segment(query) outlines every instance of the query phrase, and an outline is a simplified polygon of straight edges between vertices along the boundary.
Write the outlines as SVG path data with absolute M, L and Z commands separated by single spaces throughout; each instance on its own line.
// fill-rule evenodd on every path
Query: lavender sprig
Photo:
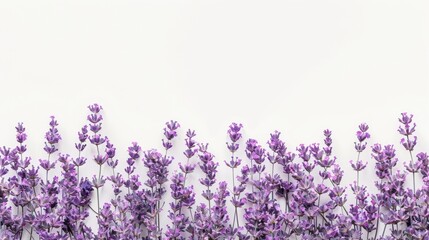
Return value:
M 55 168 L 55 161 L 51 162 L 50 158 L 52 154 L 58 151 L 58 149 L 55 145 L 61 140 L 61 136 L 59 133 L 57 128 L 58 124 L 54 116 L 51 116 L 51 120 L 49 124 L 50 128 L 49 129 L 47 133 L 46 131 L 45 138 L 46 140 L 44 150 L 48 155 L 48 156 L 46 160 L 39 160 L 40 164 L 40 166 L 46 170 L 46 181 L 48 181 L 48 176 L 49 170 Z
M 356 196 L 356 205 L 358 205 L 358 195 L 364 190 L 360 187 L 359 180 L 359 173 L 366 168 L 368 162 L 364 162 L 360 159 L 360 155 L 366 148 L 367 144 L 366 140 L 370 138 L 370 134 L 368 132 L 369 126 L 365 123 L 363 123 L 359 125 L 359 129 L 356 133 L 357 138 L 359 142 L 355 142 L 355 148 L 357 152 L 357 158 L 356 162 L 351 161 L 350 159 L 350 163 L 352 167 L 356 173 L 356 181 L 354 185 L 352 185 L 352 189 L 354 193 Z
M 415 131 L 416 125 L 413 121 L 413 116 L 412 114 L 408 115 L 407 113 L 402 113 L 401 118 L 397 118 L 401 124 L 398 129 L 398 131 L 401 135 L 405 136 L 405 138 L 401 138 L 401 143 L 408 152 L 409 152 L 410 156 L 410 160 L 409 164 L 405 166 L 409 172 L 411 172 L 413 176 L 413 193 L 417 192 L 416 191 L 415 186 L 415 173 L 419 171 L 420 167 L 419 162 L 414 163 L 412 152 L 417 142 L 417 138 L 415 135 L 413 141 L 409 138 L 414 135 L 413 134 Z
M 242 135 L 240 132 L 243 126 L 242 124 L 232 123 L 229 127 L 227 132 L 229 137 L 231 141 L 226 143 L 227 147 L 231 154 L 231 161 L 224 161 L 227 166 L 232 169 L 232 177 L 233 195 L 232 202 L 234 206 L 234 212 L 233 223 L 232 228 L 234 228 L 236 222 L 238 227 L 240 227 L 239 223 L 238 208 L 241 204 L 240 203 L 240 195 L 244 190 L 245 186 L 241 184 L 238 188 L 235 184 L 236 177 L 235 174 L 235 169 L 240 166 L 242 160 L 237 157 L 234 157 L 234 153 L 239 149 L 239 145 L 237 142 L 241 139 Z

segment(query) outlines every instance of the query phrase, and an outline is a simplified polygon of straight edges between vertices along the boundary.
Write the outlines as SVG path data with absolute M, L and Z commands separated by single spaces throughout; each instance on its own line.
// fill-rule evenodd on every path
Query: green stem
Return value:
M 271 177 L 274 178 L 274 163 L 272 163 L 272 166 Z M 274 199 L 274 190 L 275 189 L 271 190 L 271 197 L 273 201 Z
M 100 207 L 99 194 L 99 188 L 98 187 L 96 188 L 97 192 L 97 199 L 98 213 L 97 211 L 98 215 L 100 211 Z
M 384 236 L 387 225 L 388 224 L 385 224 L 383 232 L 381 238 L 385 237 Z
M 24 208 L 25 207 L 21 206 L 21 216 L 24 221 Z M 23 229 L 21 230 L 20 239 L 22 239 L 24 230 L 25 229 L 23 225 Z
M 377 221 L 376 225 L 375 240 L 377 238 L 379 223 L 379 216 L 380 206 L 378 206 L 377 215 Z
M 99 177 L 98 178 L 101 183 L 101 169 L 102 171 L 101 167 L 101 163 L 99 166 Z
M 359 169 L 357 172 L 357 186 L 359 189 Z M 357 161 L 356 163 L 357 165 L 360 159 L 360 152 L 358 152 Z M 356 199 L 356 205 L 357 207 L 357 203 L 358 201 L 356 197 Z
M 251 175 L 251 182 L 252 192 L 254 192 L 254 188 L 253 179 L 254 181 L 253 176 L 254 172 L 253 171 L 253 161 L 251 158 L 251 167 L 250 171 Z
M 413 178 L 413 192 L 415 195 L 415 173 L 414 171 L 412 172 Z M 414 163 L 412 154 L 412 150 L 409 150 L 411 161 L 412 168 L 414 169 Z M 407 134 L 406 138 L 407 136 L 407 143 L 409 143 L 409 137 Z
M 234 167 L 231 167 L 232 172 L 232 176 L 233 190 L 233 196 L 235 196 L 234 187 L 235 189 L 235 182 Z M 237 208 L 238 207 L 234 206 L 235 210 L 234 211 L 233 223 L 232 227 L 234 230 L 235 224 L 236 217 L 238 217 L 237 214 Z

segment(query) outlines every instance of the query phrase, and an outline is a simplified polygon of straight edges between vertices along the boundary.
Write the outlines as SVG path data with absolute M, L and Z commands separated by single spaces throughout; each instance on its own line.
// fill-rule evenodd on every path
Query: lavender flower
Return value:
M 129 146 L 125 169 L 116 169 L 121 163 L 115 146 L 107 136 L 102 136 L 102 107 L 97 104 L 89 105 L 88 126 L 81 127 L 75 147 L 78 152 L 76 157 L 58 150 L 61 137 L 56 119 L 52 116 L 44 139 L 47 159 L 39 159 L 40 165 L 35 167 L 27 150 L 27 133 L 23 123 L 18 123 L 16 127 L 16 146 L 0 148 L 0 239 L 163 239 L 302 239 L 426 239 L 429 235 L 428 225 L 429 207 L 429 158 L 427 153 L 421 152 L 413 156 L 417 140 L 413 115 L 404 113 L 399 117 L 400 125 L 398 131 L 403 137 L 399 143 L 410 153 L 410 161 L 404 164 L 405 169 L 397 169 L 399 158 L 393 145 L 382 145 L 377 143 L 371 146 L 371 157 L 375 160 L 370 163 L 361 161 L 360 155 L 365 151 L 370 134 L 368 124 L 360 124 L 356 136 L 355 148 L 358 158 L 350 163 L 351 167 L 357 174 L 356 181 L 350 186 L 356 200 L 348 201 L 345 187 L 343 183 L 344 171 L 338 164 L 345 161 L 334 156 L 332 145 L 332 132 L 328 129 L 323 131 L 323 142 L 299 145 L 289 152 L 278 131 L 271 132 L 266 149 L 260 145 L 256 139 L 249 139 L 241 151 L 239 142 L 243 137 L 242 124 L 232 123 L 226 132 L 228 139 L 227 146 L 230 156 L 224 163 L 232 170 L 232 183 L 230 187 L 224 180 L 225 176 L 218 174 L 218 164 L 214 159 L 214 154 L 208 150 L 208 144 L 197 144 L 195 131 L 190 130 L 186 132 L 184 156 L 187 162 L 178 162 L 178 169 L 170 176 L 170 166 L 174 159 L 174 151 L 169 152 L 178 134 L 179 124 L 174 121 L 167 122 L 162 137 L 162 152 L 155 149 L 143 150 L 136 141 Z M 86 149 L 88 139 L 96 152 L 92 157 L 99 166 L 98 173 L 90 177 L 79 177 L 79 168 L 85 167 L 89 153 Z M 375 184 L 378 192 L 372 193 L 368 187 L 359 183 L 359 173 L 368 167 L 373 168 L 377 176 Z M 100 188 L 113 197 L 107 202 L 100 204 Z M 407 187 L 408 172 L 413 174 L 413 190 Z M 204 189 L 197 191 L 191 179 L 197 179 Z M 415 186 L 415 177 L 421 174 L 423 186 Z M 113 171 L 103 175 L 102 167 L 106 163 Z M 94 230 L 85 224 L 92 220 L 96 220 Z M 42 180 L 39 174 L 40 169 L 46 170 L 46 177 Z M 169 220 L 161 224 L 162 214 L 166 214 Z M 48 173 L 57 169 L 59 174 L 49 177 Z M 201 194 L 205 202 L 198 202 L 196 194 Z M 235 212 L 227 212 L 229 200 Z M 107 180 L 113 188 L 103 188 Z M 94 200 L 97 196 L 97 208 L 92 207 Z M 172 194 L 167 197 L 167 185 Z M 248 159 L 240 158 L 243 151 Z M 163 205 L 167 202 L 169 208 L 165 210 Z M 271 171 L 266 171 L 266 167 L 271 165 Z M 193 162 L 195 155 L 200 160 Z M 197 176 L 188 179 L 191 173 Z M 143 164 L 137 164 L 141 158 Z
M 409 152 L 410 156 L 410 162 L 406 165 L 405 165 L 408 171 L 412 173 L 413 177 L 413 190 L 414 194 L 416 192 L 415 185 L 415 174 L 420 168 L 419 162 L 415 163 L 414 164 L 413 156 L 412 152 L 417 142 L 417 137 L 412 135 L 415 131 L 416 125 L 413 121 L 413 114 L 408 115 L 407 113 L 402 113 L 400 118 L 398 118 L 398 119 L 401 124 L 398 129 L 398 131 L 401 135 L 405 136 L 405 138 L 401 138 L 401 143 L 408 152 Z M 413 136 L 413 141 L 409 138 Z
M 227 131 L 227 133 L 231 141 L 229 144 L 227 141 L 227 147 L 231 154 L 231 161 L 224 161 L 227 166 L 231 168 L 232 174 L 232 180 L 233 194 L 231 202 L 233 203 L 234 207 L 234 211 L 233 224 L 232 228 L 234 228 L 236 222 L 239 228 L 239 221 L 238 208 L 244 204 L 240 204 L 245 200 L 239 198 L 241 194 L 245 188 L 245 183 L 240 184 L 240 186 L 236 186 L 235 181 L 236 181 L 235 170 L 237 168 L 241 165 L 242 160 L 234 156 L 235 152 L 239 149 L 239 145 L 238 141 L 242 138 L 242 134 L 240 132 L 243 127 L 243 124 L 232 123 Z
M 361 153 L 366 149 L 367 144 L 366 139 L 370 138 L 370 134 L 368 132 L 369 126 L 365 123 L 363 123 L 359 125 L 359 129 L 356 133 L 356 136 L 359 142 L 355 142 L 355 148 L 357 152 L 357 158 L 356 162 L 351 161 L 350 159 L 350 163 L 352 167 L 356 173 L 356 181 L 352 187 L 353 192 L 356 196 L 356 205 L 358 205 L 358 203 L 359 199 L 358 199 L 360 192 L 362 189 L 359 184 L 359 173 L 366 168 L 366 167 L 368 163 L 366 162 L 364 163 L 360 158 Z M 360 222 L 361 218 L 355 218 L 354 220 L 355 224 L 359 219 L 359 223 L 363 223 L 364 222 Z
M 163 138 L 162 142 L 165 149 L 167 150 L 171 148 L 173 146 L 171 140 L 178 135 L 176 130 L 180 127 L 180 124 L 178 122 L 171 120 L 170 122 L 166 122 L 166 128 L 164 128 L 164 135 L 166 139 L 164 140 Z
M 48 155 L 47 159 L 42 160 L 42 159 L 39 160 L 40 164 L 40 166 L 46 170 L 46 182 L 48 178 L 48 172 L 55 167 L 55 161 L 51 161 L 50 156 L 58 150 L 55 144 L 57 144 L 61 139 L 61 137 L 59 133 L 57 128 L 58 124 L 54 116 L 51 116 L 51 120 L 49 124 L 50 128 L 49 129 L 47 133 L 46 131 L 45 138 L 46 140 L 44 149 L 45 151 Z

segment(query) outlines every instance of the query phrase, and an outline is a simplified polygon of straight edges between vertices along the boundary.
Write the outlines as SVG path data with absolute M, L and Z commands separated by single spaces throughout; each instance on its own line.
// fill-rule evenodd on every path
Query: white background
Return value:
M 264 144 L 273 130 L 279 130 L 290 151 L 300 143 L 308 144 L 322 141 L 322 131 L 328 127 L 333 131 L 334 153 L 346 171 L 345 184 L 355 180 L 348 161 L 356 157 L 353 145 L 358 124 L 366 121 L 370 126 L 370 145 L 377 143 L 399 145 L 398 118 L 401 112 L 414 112 L 419 140 L 415 153 L 426 150 L 429 143 L 429 112 L 428 108 L 429 70 L 429 3 L 425 1 L 163 1 L 0 1 L 0 145 L 13 146 L 15 137 L 14 127 L 18 121 L 23 121 L 29 133 L 29 153 L 36 160 L 43 157 L 43 136 L 47 129 L 50 115 L 57 116 L 63 138 L 59 151 L 77 154 L 73 147 L 80 126 L 86 123 L 87 105 L 98 101 L 104 108 L 103 134 L 108 135 L 117 148 L 123 166 L 126 158 L 126 148 L 133 141 L 138 141 L 143 149 L 160 148 L 163 124 L 172 118 L 181 123 L 180 137 L 176 142 L 177 161 L 184 161 L 180 154 L 184 149 L 183 137 L 187 128 L 196 129 L 198 141 L 209 142 L 217 161 L 223 162 L 229 156 L 225 146 L 227 126 L 233 121 L 243 123 L 244 141 L 252 136 Z M 367 150 L 361 157 L 371 163 L 364 172 L 366 184 L 373 185 L 374 161 Z M 400 146 L 397 151 L 401 162 L 409 159 L 404 149 Z M 91 162 L 85 173 L 92 176 L 95 164 Z M 218 177 L 222 180 L 230 180 L 228 171 Z M 196 179 L 202 174 L 199 170 L 191 178 Z

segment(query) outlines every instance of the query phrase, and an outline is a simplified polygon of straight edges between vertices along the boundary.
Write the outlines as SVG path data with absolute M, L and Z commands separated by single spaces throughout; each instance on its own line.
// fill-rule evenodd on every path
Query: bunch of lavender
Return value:
M 195 202 L 194 185 L 186 186 L 187 175 L 191 173 L 195 170 L 196 164 L 190 163 L 190 159 L 198 152 L 196 141 L 195 143 L 194 138 L 196 136 L 195 132 L 189 129 L 186 134 L 185 144 L 187 148 L 183 153 L 186 158 L 186 162 L 184 166 L 179 161 L 179 168 L 181 172 L 175 172 L 172 177 L 172 184 L 170 185 L 172 198 L 176 201 L 170 203 L 171 210 L 168 216 L 172 222 L 172 226 L 168 225 L 166 235 L 168 239 L 183 239 L 187 231 L 191 236 L 195 236 L 195 227 L 192 223 L 193 214 L 192 213 L 192 207 Z M 186 208 L 189 212 L 189 216 L 182 210 Z
M 270 185 L 264 176 L 266 167 L 265 168 L 264 162 L 266 158 L 266 150 L 253 139 L 249 139 L 246 143 L 246 155 L 251 161 L 251 170 L 250 168 L 251 176 L 250 183 L 252 187 L 252 191 L 245 194 L 247 201 L 249 204 L 244 210 L 245 212 L 243 216 L 246 222 L 245 225 L 246 229 L 253 238 L 262 239 L 267 237 L 266 229 L 264 228 L 268 227 L 268 220 L 271 214 L 267 209 L 271 201 L 270 198 Z M 257 178 L 253 175 L 257 174 Z
M 214 195 L 214 199 L 215 205 L 212 209 L 212 227 L 211 225 L 212 237 L 214 239 L 224 239 L 228 238 L 231 234 L 229 227 L 229 216 L 227 210 L 226 203 L 226 199 L 229 195 L 229 191 L 227 189 L 227 183 L 223 181 L 219 183 L 218 191 Z
M 1 152 L 3 156 L 2 163 L 2 175 L 5 175 L 9 170 L 5 167 L 10 164 L 10 168 L 14 171 L 15 176 L 9 178 L 9 182 L 7 185 L 2 182 L 1 189 L 3 199 L 9 196 L 12 203 L 17 209 L 17 213 L 15 216 L 10 210 L 12 209 L 6 207 L 6 205 L 3 206 L 3 211 L 5 211 L 5 218 L 2 222 L 5 226 L 6 233 L 10 236 L 20 236 L 21 239 L 27 230 L 28 224 L 31 224 L 31 220 L 26 217 L 28 215 L 29 207 L 35 195 L 35 191 L 34 188 L 39 184 L 38 171 L 33 165 L 31 169 L 28 169 L 31 159 L 30 157 L 24 157 L 24 153 L 26 152 L 27 148 L 24 143 L 27 138 L 23 124 L 20 122 L 16 128 L 17 133 L 16 140 L 20 144 L 13 149 L 6 149 L 4 146 Z M 6 203 L 7 199 L 5 199 L 0 202 Z
M 143 163 L 148 169 L 147 176 L 149 177 L 145 183 L 145 185 L 151 189 L 146 191 L 144 195 L 147 202 L 147 206 L 151 206 L 150 211 L 145 215 L 148 217 L 153 217 L 153 219 L 148 219 L 146 223 L 148 230 L 149 236 L 153 238 L 159 237 L 162 235 L 160 223 L 160 213 L 162 210 L 162 205 L 161 200 L 166 191 L 164 185 L 167 181 L 168 171 L 168 167 L 171 163 L 173 161 L 173 157 L 164 156 L 160 153 L 153 149 L 148 151 L 144 153 Z
M 51 117 L 45 139 L 46 158 L 39 160 L 39 166 L 33 165 L 31 156 L 27 156 L 27 132 L 22 122 L 16 126 L 16 146 L 0 148 L 0 239 L 217 239 L 384 239 L 429 239 L 429 158 L 427 152 L 413 153 L 418 138 L 414 135 L 416 126 L 411 115 L 403 113 L 399 119 L 400 125 L 398 132 L 403 136 L 400 142 L 411 157 L 405 164 L 405 171 L 397 168 L 398 159 L 393 144 L 382 145 L 377 143 L 371 147 L 373 163 L 361 161 L 361 154 L 366 148 L 369 136 L 367 124 L 360 124 L 355 145 L 357 160 L 349 162 L 356 173 L 356 180 L 351 186 L 354 197 L 351 204 L 347 201 L 346 188 L 342 183 L 344 172 L 336 162 L 336 158 L 333 154 L 331 131 L 325 129 L 323 143 L 300 144 L 295 151 L 287 152 L 286 144 L 280 138 L 280 132 L 274 131 L 267 142 L 268 148 L 261 147 L 256 139 L 248 139 L 244 152 L 248 159 L 247 163 L 237 157 L 242 125 L 233 123 L 229 126 L 227 147 L 231 155 L 231 160 L 224 163 L 232 170 L 232 185 L 231 190 L 218 172 L 218 166 L 212 153 L 208 151 L 208 144 L 197 144 L 194 131 L 186 131 L 185 150 L 186 163 L 178 163 L 179 170 L 169 176 L 169 167 L 175 158 L 167 153 L 173 146 L 173 140 L 178 134 L 179 124 L 174 121 L 167 122 L 162 142 L 164 154 L 153 148 L 145 151 L 135 142 L 129 147 L 124 176 L 116 168 L 120 160 L 116 159 L 116 148 L 107 137 L 100 134 L 102 117 L 100 104 L 89 105 L 88 126 L 83 126 L 78 134 L 77 157 L 60 151 L 60 136 L 57 119 Z M 203 175 L 198 181 L 205 188 L 200 193 L 205 201 L 196 205 L 194 185 L 187 179 L 197 166 L 191 159 L 196 155 L 200 158 L 198 165 Z M 93 174 L 92 181 L 78 171 L 87 163 L 86 145 L 88 140 L 94 147 L 95 155 L 91 156 L 98 165 L 98 174 Z M 370 193 L 367 187 L 359 182 L 359 174 L 370 164 L 374 164 L 377 192 Z M 108 202 L 99 203 L 100 190 L 107 179 L 113 186 L 112 198 Z M 161 214 L 168 212 L 163 208 L 165 201 L 169 202 L 168 222 L 161 223 Z M 145 168 L 146 181 L 141 179 L 137 162 L 141 159 Z M 59 166 L 61 175 L 48 176 L 52 170 Z M 171 199 L 165 199 L 166 183 L 171 190 Z M 408 173 L 412 176 L 412 189 L 406 186 Z M 424 183 L 421 187 L 416 185 L 416 179 L 420 174 Z M 228 198 L 232 202 L 233 212 L 229 213 L 227 206 Z M 105 162 L 111 168 L 105 176 L 103 169 Z M 87 222 L 96 220 L 95 230 L 89 227 Z M 97 199 L 97 208 L 92 208 L 93 197 Z M 39 176 L 39 169 L 44 169 L 43 177 Z M 244 208 L 244 214 L 238 213 L 240 208 Z M 276 171 L 277 167 L 284 171 Z

